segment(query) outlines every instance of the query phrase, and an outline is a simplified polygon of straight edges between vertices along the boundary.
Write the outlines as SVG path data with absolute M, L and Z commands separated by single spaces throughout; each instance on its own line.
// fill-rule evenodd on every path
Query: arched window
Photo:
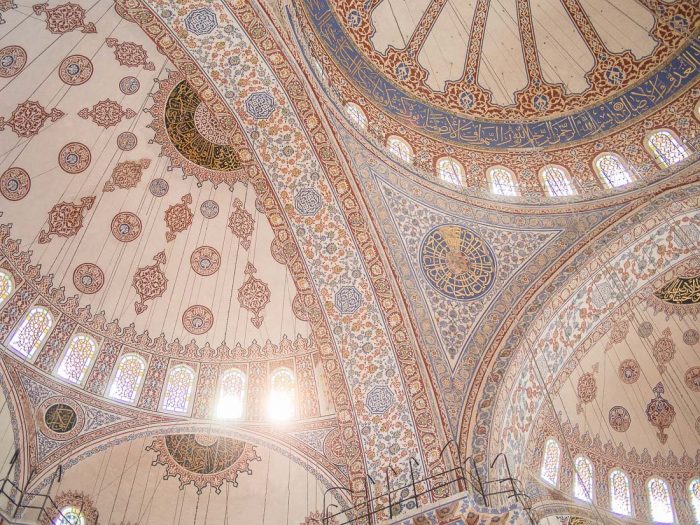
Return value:
M 541 478 L 548 483 L 556 486 L 558 480 L 560 461 L 560 448 L 558 443 L 555 439 L 551 438 L 546 441 L 543 456 L 541 468 Z
M 624 186 L 632 182 L 633 178 L 625 162 L 619 155 L 612 153 L 604 153 L 595 158 L 594 165 L 595 169 L 599 176 L 607 187 L 614 188 Z
M 700 477 L 694 479 L 690 482 L 688 487 L 691 506 L 693 510 L 695 521 L 700 524 Z
M 569 176 L 565 169 L 557 166 L 545 166 L 540 172 L 542 183 L 549 196 L 556 197 L 573 195 L 576 193 Z
M 689 154 L 686 148 L 675 135 L 674 133 L 669 130 L 662 129 L 655 131 L 648 135 L 645 144 L 648 150 L 659 165 L 663 168 L 668 167 L 681 161 L 688 157 Z
M 359 129 L 363 130 L 367 129 L 368 122 L 366 116 L 364 112 L 356 103 L 348 102 L 345 107 L 345 110 L 350 119 Z
M 278 368 L 272 373 L 270 385 L 271 387 L 268 402 L 268 415 L 271 420 L 276 421 L 287 421 L 293 418 L 295 414 L 295 381 L 294 376 L 291 370 L 287 368 Z
M 53 318 L 50 312 L 45 307 L 33 307 L 22 321 L 14 333 L 9 344 L 11 348 L 27 358 L 31 358 L 34 354 L 41 346 L 46 338 L 53 324 Z
M 138 393 L 146 371 L 146 362 L 142 357 L 136 354 L 130 353 L 122 356 L 118 363 L 115 375 L 109 390 L 109 397 L 123 402 L 132 403 L 136 401 Z
M 219 397 L 217 408 L 217 416 L 222 419 L 236 419 L 241 418 L 243 414 L 246 378 L 244 373 L 237 369 L 231 369 L 224 372 L 220 380 Z
M 695 106 L 694 110 L 694 114 L 697 119 L 700 120 L 700 101 L 698 101 Z
M 443 157 L 437 161 L 436 166 L 437 171 L 441 179 L 446 182 L 456 185 L 462 185 L 464 178 L 464 170 L 461 164 L 456 160 L 450 157 Z
M 171 369 L 167 378 L 162 406 L 164 410 L 181 413 L 186 413 L 193 393 L 195 375 L 193 370 L 189 367 L 185 365 L 178 365 Z
M 413 155 L 411 146 L 403 139 L 397 136 L 390 136 L 387 140 L 387 147 L 389 152 L 394 156 L 400 160 L 407 163 L 411 163 Z
M 659 523 L 674 523 L 674 515 L 669 488 L 667 484 L 663 479 L 657 478 L 650 478 L 647 483 L 647 490 L 652 521 Z
M 321 81 L 324 82 L 326 81 L 326 77 L 324 69 L 322 64 L 321 63 L 316 57 L 312 57 L 311 61 L 316 72 Z
M 82 384 L 86 376 L 88 370 L 97 351 L 97 345 L 94 339 L 88 335 L 84 334 L 74 335 L 68 346 L 62 361 L 57 371 L 58 376 L 71 382 L 77 384 Z
M 622 515 L 631 516 L 632 512 L 630 488 L 630 484 L 628 476 L 622 471 L 618 469 L 615 469 L 610 472 L 609 479 L 610 501 L 610 507 L 613 512 Z
M 591 502 L 593 493 L 593 468 L 589 459 L 583 456 L 578 456 L 574 462 L 574 496 L 579 499 L 584 501 Z
M 515 182 L 515 178 L 512 172 L 506 168 L 501 166 L 491 167 L 487 172 L 487 176 L 490 186 L 491 192 L 497 195 L 510 196 L 518 196 L 518 191 L 517 186 Z
M 5 271 L 0 270 L 0 307 L 7 301 L 14 291 L 14 280 L 12 277 L 12 275 Z
M 53 520 L 53 525 L 85 525 L 86 521 L 84 516 L 80 509 L 74 506 L 68 506 L 62 508 L 59 515 Z

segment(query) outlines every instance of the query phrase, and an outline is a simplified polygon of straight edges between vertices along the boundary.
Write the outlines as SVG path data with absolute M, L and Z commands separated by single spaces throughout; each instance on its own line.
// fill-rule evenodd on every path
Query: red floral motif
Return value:
M 135 310 L 137 314 L 143 313 L 147 308 L 146 301 L 162 296 L 166 289 L 168 280 L 159 266 L 166 263 L 165 251 L 160 251 L 154 258 L 155 264 L 137 269 L 134 275 L 132 283 L 140 300 L 135 302 Z
M 258 328 L 262 325 L 263 317 L 259 314 L 270 301 L 270 290 L 267 284 L 252 275 L 257 272 L 256 268 L 248 262 L 244 273 L 248 276 L 244 283 L 238 291 L 238 299 L 242 307 L 251 311 L 254 315 L 251 319 L 252 324 Z
M 193 251 L 191 255 L 190 262 L 192 268 L 198 275 L 207 276 L 214 274 L 220 267 L 221 261 L 221 257 L 219 253 L 215 248 L 208 246 L 201 246 Z
M 583 410 L 583 404 L 588 404 L 594 400 L 597 392 L 597 386 L 594 374 L 598 372 L 598 362 L 592 366 L 592 372 L 587 372 L 580 376 L 577 386 L 577 393 L 578 401 L 576 406 L 577 412 L 580 414 Z
M 685 374 L 685 383 L 688 388 L 692 391 L 696 392 L 700 392 L 700 366 L 696 366 L 688 369 Z
M 138 161 L 126 161 L 118 163 L 114 168 L 110 179 L 105 184 L 103 188 L 103 192 L 109 192 L 114 191 L 116 187 L 123 189 L 133 188 L 140 182 L 144 169 L 148 168 L 151 161 L 148 159 L 142 159 Z
M 185 329 L 192 334 L 199 335 L 206 333 L 213 326 L 213 315 L 210 309 L 201 305 L 195 305 L 186 309 L 182 317 L 182 322 Z
M 188 205 L 192 203 L 192 198 L 190 193 L 181 198 L 181 203 L 169 207 L 165 212 L 165 223 L 169 230 L 166 234 L 166 240 L 169 242 L 175 240 L 176 234 L 186 230 L 192 224 L 193 214 Z
M 251 214 L 245 209 L 241 200 L 236 198 L 233 203 L 233 210 L 230 217 L 229 216 L 228 226 L 231 230 L 240 240 L 240 244 L 247 250 L 250 246 L 250 237 L 252 234 L 254 227 L 254 220 Z
M 89 197 L 83 197 L 80 204 L 62 202 L 54 206 L 49 213 L 47 231 L 42 230 L 39 235 L 38 239 L 39 243 L 48 243 L 51 239 L 51 235 L 56 235 L 62 237 L 69 237 L 74 235 L 79 231 L 83 224 L 83 213 L 91 208 L 95 200 L 94 196 Z
M 81 32 L 86 33 L 96 33 L 96 28 L 93 22 L 86 23 L 84 19 L 85 15 L 85 11 L 81 6 L 69 2 L 58 6 L 54 8 L 49 8 L 47 3 L 33 5 L 33 10 L 36 15 L 46 14 L 46 29 L 55 34 L 63 34 L 81 28 Z
M 116 38 L 106 38 L 107 47 L 114 48 L 115 57 L 121 66 L 134 67 L 143 66 L 144 70 L 155 71 L 155 66 L 153 62 L 148 61 L 148 54 L 142 46 L 132 42 L 124 42 L 120 43 Z
M 662 333 L 662 337 L 657 340 L 654 346 L 653 351 L 654 358 L 657 362 L 657 368 L 662 375 L 666 370 L 666 366 L 673 358 L 675 354 L 675 345 L 673 341 L 670 329 L 666 328 Z
M 91 110 L 84 108 L 77 113 L 81 118 L 86 119 L 91 118 L 93 122 L 102 127 L 107 128 L 117 125 L 125 117 L 129 120 L 137 115 L 132 109 L 124 110 L 118 102 L 107 99 L 99 102 L 94 105 Z
M 17 106 L 8 121 L 4 117 L 0 117 L 0 131 L 4 130 L 7 124 L 20 137 L 27 138 L 35 136 L 43 126 L 46 121 L 49 117 L 53 123 L 62 117 L 65 114 L 56 108 L 47 113 L 42 105 L 35 101 L 25 101 Z
M 662 445 L 666 443 L 668 435 L 663 431 L 671 425 L 675 417 L 675 409 L 667 400 L 662 397 L 664 390 L 663 384 L 660 382 L 654 387 L 653 392 L 657 395 L 648 404 L 646 410 L 646 414 L 649 422 L 658 429 L 657 436 Z
M 72 174 L 77 174 L 83 172 L 89 167 L 91 160 L 91 153 L 88 147 L 83 144 L 76 142 L 71 142 L 63 147 L 59 153 L 58 158 L 59 166 L 66 172 Z
M 87 294 L 93 294 L 98 292 L 102 287 L 104 283 L 104 274 L 101 269 L 97 265 L 90 263 L 82 263 L 74 270 L 73 279 L 74 285 L 78 291 Z
M 12 45 L 0 49 L 0 77 L 7 78 L 17 75 L 25 67 L 27 60 L 27 56 L 26 52 L 21 46 Z M 2 1 L 0 1 L 0 11 L 3 11 L 2 6 Z M 0 23 L 2 23 L 2 18 L 0 15 Z
M 0 176 L 0 193 L 7 199 L 11 201 L 18 201 L 25 197 L 29 192 L 31 185 L 31 180 L 26 170 L 18 167 L 11 167 Z

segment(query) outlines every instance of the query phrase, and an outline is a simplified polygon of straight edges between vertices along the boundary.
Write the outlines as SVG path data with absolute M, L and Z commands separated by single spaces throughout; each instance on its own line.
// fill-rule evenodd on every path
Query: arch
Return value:
M 648 480 L 646 485 L 649 504 L 650 515 L 652 520 L 657 523 L 674 523 L 674 515 L 670 492 L 668 485 L 663 479 L 655 477 Z
M 296 413 L 295 400 L 295 378 L 293 372 L 289 368 L 281 367 L 273 371 L 270 378 L 270 392 L 268 398 L 268 418 L 274 421 L 287 421 L 293 419 Z
M 386 145 L 389 152 L 398 159 L 406 163 L 412 163 L 413 155 L 413 151 L 410 145 L 403 138 L 393 135 L 387 138 Z
M 588 502 L 592 502 L 593 498 L 593 489 L 594 485 L 593 480 L 593 467 L 591 462 L 586 456 L 579 456 L 574 459 L 573 488 L 574 497 L 580 500 Z
M 688 488 L 688 492 L 690 503 L 694 516 L 696 522 L 700 523 L 700 477 L 692 479 L 689 483 Z
M 322 82 L 326 82 L 326 76 L 324 68 L 320 61 L 317 57 L 312 56 L 311 61 L 314 69 L 319 78 Z
M 633 182 L 634 179 L 627 163 L 620 155 L 613 153 L 607 152 L 599 155 L 595 158 L 593 163 L 594 169 L 606 187 L 611 188 L 615 188 L 624 186 Z
M 194 388 L 195 373 L 191 367 L 182 364 L 174 367 L 169 371 L 166 382 L 164 392 L 161 408 L 165 411 L 180 413 L 186 413 L 188 412 Z
M 549 438 L 545 443 L 540 474 L 541 478 L 548 483 L 555 486 L 557 485 L 559 473 L 561 451 L 558 442 L 553 438 Z
M 90 335 L 84 334 L 79 334 L 72 337 L 67 347 L 62 360 L 56 372 L 58 376 L 72 383 L 82 385 L 87 376 L 88 371 L 97 352 L 98 346 L 96 342 Z
M 86 520 L 82 510 L 75 506 L 66 506 L 61 508 L 60 512 L 52 522 L 52 525 L 86 525 Z
M 700 99 L 696 104 L 693 112 L 696 119 L 700 120 Z
M 123 354 L 117 365 L 115 374 L 109 388 L 108 397 L 120 401 L 132 404 L 137 400 L 138 394 L 145 375 L 146 367 L 146 362 L 142 357 L 134 353 Z
M 503 166 L 493 166 L 487 170 L 487 178 L 489 183 L 490 191 L 496 195 L 509 196 L 517 196 L 519 193 L 515 176 L 511 170 Z
M 13 276 L 9 272 L 0 269 L 0 307 L 11 297 L 15 289 L 15 285 Z
M 452 157 L 441 157 L 436 163 L 436 170 L 441 179 L 446 182 L 456 185 L 461 185 L 464 181 L 464 169 L 461 163 Z
M 576 193 L 569 174 L 567 170 L 561 166 L 549 165 L 542 168 L 539 173 L 540 178 L 543 186 L 548 195 L 552 197 L 558 197 L 575 195 Z
M 26 358 L 31 359 L 43 344 L 47 336 L 53 325 L 53 316 L 46 307 L 34 306 L 26 315 L 12 335 L 9 344 L 10 348 Z
M 614 469 L 610 471 L 609 478 L 610 504 L 610 510 L 614 513 L 626 516 L 632 516 L 632 504 L 629 478 L 626 473 L 619 469 Z
M 366 115 L 364 111 L 357 104 L 352 102 L 348 102 L 345 106 L 345 111 L 350 119 L 358 129 L 362 130 L 366 130 L 368 125 L 368 120 Z
M 646 136 L 644 143 L 647 150 L 652 156 L 661 168 L 666 168 L 684 160 L 689 156 L 689 151 L 673 131 L 669 129 L 659 129 L 653 131 Z
M 246 384 L 246 376 L 244 372 L 235 368 L 224 371 L 220 379 L 219 392 L 216 414 L 219 419 L 239 419 L 243 416 Z

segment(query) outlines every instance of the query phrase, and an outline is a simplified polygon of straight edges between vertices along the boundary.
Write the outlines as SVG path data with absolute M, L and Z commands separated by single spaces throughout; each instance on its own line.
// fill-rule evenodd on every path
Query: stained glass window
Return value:
M 462 165 L 455 159 L 448 157 L 443 157 L 436 162 L 436 169 L 441 179 L 446 182 L 457 185 L 462 184 L 464 173 Z
M 488 177 L 492 193 L 505 196 L 516 196 L 519 194 L 513 173 L 509 170 L 503 167 L 494 167 L 488 170 Z
M 217 408 L 217 417 L 224 419 L 237 419 L 242 417 L 243 413 L 245 390 L 245 384 L 246 380 L 245 375 L 242 371 L 235 369 L 230 369 L 223 373 L 220 383 L 219 398 Z
M 270 392 L 268 400 L 268 415 L 271 420 L 278 421 L 286 421 L 292 419 L 295 413 L 295 383 L 294 376 L 291 370 L 287 368 L 278 368 L 271 374 Z
M 114 399 L 130 403 L 134 403 L 145 374 L 146 364 L 143 358 L 135 354 L 125 354 L 119 361 L 114 378 L 110 387 L 109 396 Z
M 390 136 L 387 140 L 387 147 L 390 153 L 396 157 L 404 162 L 408 163 L 412 163 L 412 152 L 411 148 L 407 142 L 399 137 L 395 136 Z
M 82 334 L 73 337 L 69 344 L 63 359 L 57 371 L 58 376 L 71 382 L 77 384 L 82 384 L 85 377 L 95 355 L 97 350 L 97 345 L 93 338 L 88 335 Z
M 35 352 L 39 349 L 46 338 L 53 324 L 53 318 L 50 312 L 44 307 L 33 307 L 22 321 L 10 340 L 9 346 L 27 358 L 31 358 Z
M 564 169 L 554 166 L 547 166 L 541 170 L 540 174 L 545 188 L 548 194 L 553 197 L 568 196 L 573 195 L 576 193 L 568 175 Z
M 61 509 L 60 513 L 53 521 L 53 525 L 85 525 L 85 519 L 83 514 L 79 508 L 73 506 L 69 506 Z
M 606 185 L 611 188 L 624 186 L 632 182 L 633 178 L 624 161 L 617 154 L 607 153 L 597 157 L 594 163 L 595 168 L 597 172 Z
M 574 464 L 575 468 L 574 473 L 574 496 L 579 499 L 584 501 L 591 502 L 592 500 L 593 488 L 593 468 L 590 460 L 583 456 L 578 456 L 575 460 Z
M 4 271 L 0 270 L 0 306 L 11 296 L 14 290 L 14 281 L 11 275 Z
M 630 485 L 628 476 L 622 471 L 618 469 L 615 469 L 610 472 L 609 480 L 610 500 L 610 508 L 615 513 L 627 516 L 632 516 Z
M 693 510 L 695 521 L 700 524 L 700 478 L 694 478 L 690 483 L 688 487 L 691 506 Z
M 674 523 L 674 516 L 670 493 L 668 485 L 663 479 L 657 478 L 650 478 L 647 483 L 647 489 L 652 521 L 659 523 Z
M 558 480 L 560 461 L 560 449 L 559 445 L 555 439 L 549 438 L 545 444 L 541 469 L 541 478 L 552 485 L 556 485 Z
M 178 365 L 170 370 L 166 383 L 163 401 L 163 409 L 170 411 L 181 413 L 187 412 L 190 400 L 193 392 L 195 375 L 192 369 L 185 365 Z
M 312 57 L 312 63 L 315 70 L 320 79 L 321 79 L 324 83 L 326 79 L 325 72 L 323 66 L 319 60 L 315 57 Z
M 366 116 L 363 110 L 356 104 L 351 102 L 346 104 L 345 109 L 348 116 L 359 129 L 364 130 L 367 128 L 368 121 Z
M 688 157 L 689 153 L 683 144 L 677 139 L 673 133 L 668 130 L 658 130 L 649 135 L 646 142 L 647 148 L 661 167 L 668 167 L 681 161 Z

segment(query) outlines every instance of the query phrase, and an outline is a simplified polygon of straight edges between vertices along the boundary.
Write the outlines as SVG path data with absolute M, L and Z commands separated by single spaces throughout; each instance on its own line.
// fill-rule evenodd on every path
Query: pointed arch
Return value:
M 34 306 L 26 315 L 14 331 L 10 339 L 9 344 L 10 348 L 26 358 L 30 360 L 43 345 L 54 323 L 53 317 L 51 313 L 47 308 L 39 306 Z
M 617 514 L 628 516 L 632 516 L 632 504 L 629 478 L 626 473 L 619 469 L 613 469 L 609 475 L 610 507 L 611 511 Z
M 108 397 L 120 401 L 132 404 L 136 402 L 145 375 L 146 367 L 146 362 L 140 355 L 133 353 L 126 353 L 119 359 L 114 376 L 109 388 Z
M 554 438 L 550 438 L 545 442 L 540 475 L 543 480 L 552 485 L 556 486 L 558 482 L 561 452 L 559 444 Z
M 517 196 L 519 193 L 515 176 L 511 170 L 503 166 L 493 166 L 487 170 L 487 178 L 489 183 L 490 191 L 496 195 L 509 196 Z
M 441 179 L 446 182 L 456 185 L 462 185 L 464 182 L 464 169 L 461 163 L 452 157 L 441 157 L 436 163 L 436 170 Z
M 192 396 L 194 389 L 195 373 L 192 368 L 183 364 L 175 366 L 169 371 L 165 385 L 164 393 L 161 408 L 166 411 L 180 413 L 187 413 L 189 409 Z
M 543 186 L 548 195 L 552 197 L 572 196 L 576 194 L 571 178 L 567 170 L 561 166 L 549 165 L 541 169 L 539 174 Z
M 75 506 L 67 506 L 61 508 L 59 513 L 53 521 L 51 525 L 86 525 L 86 521 L 85 516 L 81 510 L 81 509 Z
M 628 164 L 621 156 L 614 153 L 607 152 L 599 155 L 594 159 L 594 169 L 605 186 L 609 188 L 615 188 L 624 186 L 633 182 L 634 179 L 629 168 Z
M 393 134 L 387 138 L 386 146 L 388 150 L 393 156 L 402 161 L 409 164 L 412 163 L 413 157 L 413 151 L 410 145 L 402 138 Z
M 84 334 L 79 334 L 72 337 L 65 351 L 63 358 L 58 367 L 56 374 L 63 379 L 75 384 L 82 385 L 87 377 L 87 373 L 96 355 L 98 346 L 96 342 L 90 335 Z
M 657 523 L 674 523 L 674 514 L 670 491 L 667 483 L 661 478 L 655 477 L 649 479 L 646 484 L 650 513 L 652 520 Z
M 15 290 L 15 285 L 13 276 L 8 272 L 4 270 L 0 269 L 0 307 L 11 297 Z
M 268 418 L 274 421 L 287 421 L 293 419 L 296 413 L 295 400 L 295 378 L 291 369 L 285 367 L 281 367 L 274 370 L 270 377 L 270 390 L 268 398 Z
M 356 127 L 361 130 L 366 130 L 368 126 L 368 121 L 367 117 L 365 113 L 360 107 L 360 106 L 353 102 L 348 102 L 345 106 L 345 112 Z
M 688 486 L 688 494 L 695 521 L 700 523 L 700 476 L 691 480 Z
M 666 168 L 684 160 L 689 156 L 689 152 L 687 148 L 672 130 L 666 129 L 659 129 L 653 131 L 646 136 L 644 143 L 646 148 L 661 168 Z
M 573 487 L 574 497 L 583 501 L 592 502 L 593 498 L 594 476 L 592 463 L 586 456 L 579 456 L 574 460 Z
M 246 374 L 242 371 L 235 368 L 227 370 L 221 375 L 219 389 L 216 414 L 219 419 L 239 419 L 243 417 L 245 402 Z

